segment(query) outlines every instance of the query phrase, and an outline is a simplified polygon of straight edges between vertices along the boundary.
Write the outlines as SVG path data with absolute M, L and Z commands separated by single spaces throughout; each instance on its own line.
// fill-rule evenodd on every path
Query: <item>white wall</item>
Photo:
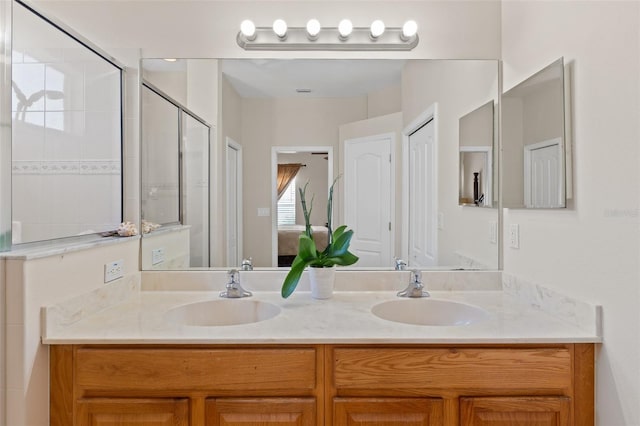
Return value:
M 562 292 L 603 306 L 604 342 L 597 355 L 596 401 L 597 423 L 602 426 L 635 426 L 640 425 L 640 247 L 640 149 L 639 107 L 640 79 L 640 2 L 505 1 L 502 8 L 504 87 L 509 88 L 559 57 L 563 56 L 571 74 L 575 198 L 567 209 L 555 211 L 508 210 L 505 214 L 505 230 L 512 223 L 520 224 L 520 250 L 510 249 L 505 241 L 504 268 L 506 272 L 532 280 Z
M 48 410 L 49 402 L 49 356 L 48 346 L 40 344 L 40 310 L 42 306 L 54 304 L 78 295 L 106 286 L 104 282 L 104 263 L 122 259 L 125 276 L 109 285 L 126 285 L 140 281 L 140 276 L 138 260 L 139 252 L 139 238 L 130 238 L 114 243 L 77 251 L 72 251 L 51 256 L 29 260 L 19 259 L 6 259 L 6 342 L 8 347 L 6 362 L 6 403 L 7 407 L 6 425 L 45 426 L 49 424 Z
M 175 57 L 191 58 L 278 57 L 376 57 L 451 58 L 498 58 L 500 53 L 500 2 L 496 0 L 480 1 L 471 0 L 453 1 L 440 0 L 414 1 L 401 0 L 385 1 L 334 1 L 329 8 L 326 1 L 264 1 L 202 1 L 198 2 L 79 0 L 36 0 L 35 4 L 55 14 L 88 38 L 105 48 L 136 46 L 142 48 L 144 57 L 168 58 Z M 355 26 L 367 27 L 375 19 L 383 17 L 387 26 L 400 27 L 409 17 L 417 21 L 421 41 L 412 52 L 245 52 L 238 47 L 235 39 L 242 19 L 253 18 L 257 26 L 269 26 L 277 18 L 283 18 L 292 26 L 303 26 L 312 15 L 328 26 L 336 26 L 340 19 L 350 16 Z
M 402 78 L 402 109 L 404 126 L 406 126 L 433 104 L 437 102 L 437 126 L 436 130 L 438 166 L 438 212 L 442 214 L 442 227 L 438 231 L 438 265 L 460 265 L 461 257 L 465 259 L 465 266 L 498 268 L 498 245 L 491 242 L 489 236 L 492 223 L 498 220 L 497 209 L 489 208 L 462 207 L 458 205 L 459 118 L 494 99 L 498 95 L 497 82 L 498 63 L 494 61 L 411 61 L 404 67 Z

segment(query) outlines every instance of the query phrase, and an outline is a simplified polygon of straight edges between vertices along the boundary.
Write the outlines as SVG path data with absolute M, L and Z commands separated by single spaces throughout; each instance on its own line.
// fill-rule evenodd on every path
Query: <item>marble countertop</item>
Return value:
M 288 299 L 282 299 L 278 291 L 255 291 L 252 298 L 229 300 L 240 304 L 252 300 L 267 302 L 280 307 L 280 313 L 271 319 L 249 324 L 222 326 L 183 326 L 171 320 L 167 312 L 182 305 L 210 300 L 219 300 L 218 291 L 143 291 L 138 291 L 120 302 L 86 315 L 78 315 L 69 307 L 50 307 L 43 310 L 42 341 L 46 344 L 263 344 L 271 343 L 286 344 L 312 343 L 317 344 L 347 343 L 452 344 L 574 343 L 600 342 L 601 338 L 590 324 L 585 327 L 531 305 L 504 291 L 497 290 L 467 291 L 431 291 L 431 299 L 450 300 L 475 305 L 486 310 L 490 314 L 483 320 L 469 325 L 451 326 L 429 326 L 404 324 L 381 319 L 371 313 L 372 307 L 385 301 L 399 299 L 393 291 L 337 291 L 330 300 L 313 300 L 308 291 L 297 291 Z

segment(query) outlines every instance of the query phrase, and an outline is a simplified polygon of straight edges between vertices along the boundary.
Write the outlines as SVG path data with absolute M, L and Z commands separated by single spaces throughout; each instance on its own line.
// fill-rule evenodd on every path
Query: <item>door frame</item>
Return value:
M 487 207 L 491 207 L 493 198 L 493 169 L 492 165 L 493 161 L 493 150 L 491 146 L 461 146 L 459 149 L 460 154 L 466 152 L 478 152 L 486 154 L 484 164 L 486 172 L 483 178 L 483 187 L 485 196 L 483 204 L 480 206 Z M 462 182 L 459 182 L 458 188 L 462 188 Z
M 410 194 L 409 187 L 409 136 L 431 121 L 433 121 L 434 127 L 434 153 L 437 160 L 438 156 L 438 104 L 435 102 L 429 106 L 414 118 L 402 131 L 402 226 L 401 235 L 402 259 L 409 263 L 409 198 Z M 434 213 L 438 218 L 438 196 L 434 202 Z M 437 170 L 434 177 L 436 189 L 438 186 L 438 174 Z M 438 244 L 436 244 L 435 254 L 438 258 Z M 433 235 L 437 234 L 438 225 L 436 229 Z M 435 223 L 440 222 L 436 219 Z
M 272 146 L 271 151 L 271 214 L 272 266 L 277 268 L 278 264 L 277 211 L 277 163 L 279 153 L 286 154 L 294 151 L 298 153 L 324 152 L 328 152 L 327 176 L 329 190 L 334 180 L 334 159 L 333 146 Z
M 344 168 L 342 172 L 346 177 L 347 154 L 347 145 L 351 143 L 353 144 L 372 141 L 382 139 L 388 139 L 390 143 L 390 214 L 389 218 L 391 226 L 389 236 L 391 246 L 390 253 L 389 265 L 392 265 L 395 254 L 396 242 L 396 211 L 395 207 L 396 191 L 396 132 L 388 132 L 386 133 L 378 134 L 348 139 L 344 140 L 342 152 L 342 163 Z M 342 218 L 346 218 L 346 200 L 343 193 L 342 210 Z M 346 188 L 346 180 L 343 187 Z
M 239 188 L 240 197 L 236 197 L 236 211 L 240 216 L 239 220 L 237 220 L 237 237 L 236 248 L 238 261 L 243 259 L 243 223 L 244 219 L 243 210 L 243 188 L 242 184 L 243 168 L 242 146 L 229 136 L 226 137 L 225 162 L 225 169 L 227 168 L 229 160 L 229 150 L 234 149 L 237 153 L 236 169 L 237 175 L 236 179 L 237 188 Z M 229 263 L 230 253 L 230 249 L 228 241 L 229 218 L 227 217 L 226 223 L 227 245 L 226 250 L 227 264 Z M 229 199 L 229 190 L 227 181 L 225 178 L 226 186 L 226 198 L 227 204 Z M 228 207 L 227 208 L 224 216 L 228 216 Z M 229 266 L 238 266 L 236 265 L 227 265 Z
M 566 207 L 565 188 L 566 184 L 565 169 L 563 158 L 564 151 L 561 137 L 551 139 L 524 146 L 524 206 L 531 209 L 532 200 L 531 187 L 532 182 L 531 177 L 531 161 L 532 151 L 548 147 L 556 146 L 559 157 L 558 166 L 559 185 L 558 200 L 558 207 Z

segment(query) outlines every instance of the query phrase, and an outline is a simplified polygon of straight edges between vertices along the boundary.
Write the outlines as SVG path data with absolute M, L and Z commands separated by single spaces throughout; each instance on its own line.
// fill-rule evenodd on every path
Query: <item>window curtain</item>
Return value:
M 278 199 L 279 201 L 286 189 L 297 174 L 303 165 L 299 163 L 293 163 L 289 164 L 278 164 L 277 179 L 277 189 Z

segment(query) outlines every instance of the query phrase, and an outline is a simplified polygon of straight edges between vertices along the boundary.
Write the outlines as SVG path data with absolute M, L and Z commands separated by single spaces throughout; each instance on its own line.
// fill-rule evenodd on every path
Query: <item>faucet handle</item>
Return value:
M 402 297 L 409 297 L 413 298 L 420 297 L 429 297 L 430 295 L 426 290 L 425 292 L 422 282 L 422 276 L 421 271 L 414 269 L 410 271 L 410 281 L 406 289 L 397 293 L 397 296 Z
M 227 284 L 239 284 L 240 282 L 239 275 L 239 271 L 236 269 L 232 269 L 227 272 L 228 277 L 228 281 L 229 280 Z
M 395 264 L 395 270 L 399 271 L 403 271 L 406 270 L 407 265 L 406 261 L 405 261 L 398 257 L 396 257 L 394 258 Z
M 241 269 L 244 271 L 249 271 L 253 270 L 252 259 L 252 257 L 248 257 L 250 258 L 244 258 L 241 263 Z

